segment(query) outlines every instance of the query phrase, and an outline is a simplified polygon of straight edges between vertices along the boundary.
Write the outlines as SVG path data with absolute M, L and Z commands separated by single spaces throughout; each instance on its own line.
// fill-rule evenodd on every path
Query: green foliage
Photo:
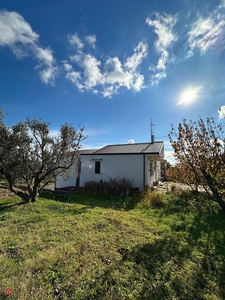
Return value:
M 163 193 L 161 192 L 156 191 L 152 191 L 148 189 L 144 191 L 142 196 L 141 199 L 140 203 L 138 203 L 137 207 L 140 209 L 159 208 L 162 208 L 164 204 L 163 197 L 164 199 Z
M 49 127 L 49 123 L 36 119 L 32 120 L 28 119 L 24 122 L 20 122 L 14 126 L 8 127 L 3 123 L 3 114 L 0 110 L 0 169 L 0 174 L 8 183 L 10 190 L 26 202 L 35 202 L 40 192 L 48 183 L 53 181 L 58 174 L 71 168 L 79 154 L 80 144 L 84 138 L 83 129 L 77 130 L 71 125 L 65 124 L 61 126 L 58 136 L 52 138 Z M 18 187 L 18 182 L 23 181 L 23 188 Z
M 216 300 L 225 299 L 224 281 L 225 271 L 225 222 L 223 212 L 212 202 L 208 202 L 205 198 L 189 193 L 164 195 L 162 207 L 140 206 L 136 209 L 125 211 L 112 208 L 111 197 L 105 198 L 82 193 L 74 193 L 67 195 L 53 194 L 45 192 L 39 200 L 32 205 L 10 200 L 0 200 L 0 263 L 1 267 L 0 278 L 1 285 L 0 298 L 5 299 L 4 290 L 11 287 L 13 293 L 9 298 L 26 300 L 55 299 L 74 299 L 79 300 L 90 299 L 94 300 L 135 299 L 175 299 L 200 300 L 205 299 Z M 52 195 L 56 196 L 56 200 L 51 200 Z

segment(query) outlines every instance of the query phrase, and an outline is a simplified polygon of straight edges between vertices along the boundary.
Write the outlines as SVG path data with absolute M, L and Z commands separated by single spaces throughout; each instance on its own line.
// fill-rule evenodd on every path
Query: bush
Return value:
M 137 207 L 141 209 L 158 208 L 164 207 L 163 206 L 164 204 L 163 199 L 163 195 L 162 193 L 157 191 L 153 191 L 147 190 L 148 191 L 144 191 L 143 195 L 142 195 L 140 203 L 138 203 Z
M 101 181 L 90 181 L 85 183 L 84 188 L 85 192 L 86 192 L 103 196 L 118 196 L 122 197 L 124 196 L 128 196 L 133 187 L 132 185 L 132 181 L 131 180 L 126 178 L 127 177 L 114 177 L 116 178 L 111 178 L 107 181 L 99 180 Z

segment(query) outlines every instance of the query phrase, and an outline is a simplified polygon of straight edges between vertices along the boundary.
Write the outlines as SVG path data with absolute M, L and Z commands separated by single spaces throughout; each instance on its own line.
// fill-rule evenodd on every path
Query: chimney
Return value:
M 150 124 L 151 138 L 151 143 L 154 143 L 154 130 L 153 126 L 154 126 L 156 125 L 152 124 L 152 120 L 150 117 Z
M 151 134 L 151 143 L 154 143 L 154 134 Z

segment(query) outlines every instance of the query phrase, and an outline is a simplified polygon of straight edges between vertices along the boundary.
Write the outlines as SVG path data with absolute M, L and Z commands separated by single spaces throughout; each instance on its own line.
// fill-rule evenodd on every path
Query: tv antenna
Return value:
M 154 143 L 154 126 L 156 125 L 152 124 L 152 118 L 150 118 L 150 127 L 151 139 L 151 143 Z

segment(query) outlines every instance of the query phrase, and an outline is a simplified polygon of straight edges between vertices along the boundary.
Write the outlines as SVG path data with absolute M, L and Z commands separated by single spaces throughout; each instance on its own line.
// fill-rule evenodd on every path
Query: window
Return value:
M 95 174 L 100 174 L 100 170 L 101 162 L 99 161 L 95 161 Z

